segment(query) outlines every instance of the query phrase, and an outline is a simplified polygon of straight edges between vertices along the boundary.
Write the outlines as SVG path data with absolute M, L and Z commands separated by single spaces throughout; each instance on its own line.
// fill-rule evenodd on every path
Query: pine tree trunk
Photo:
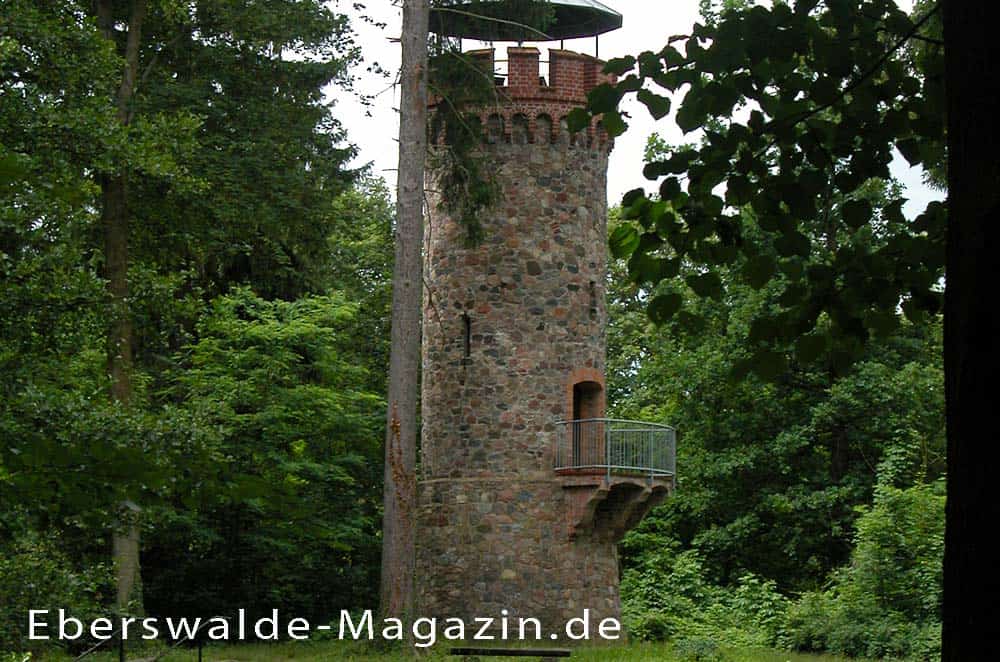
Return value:
M 413 578 L 415 562 L 415 536 L 416 486 L 415 465 L 417 434 L 418 383 L 420 359 L 420 328 L 422 297 L 422 267 L 424 172 L 426 149 L 427 83 L 427 42 L 429 15 L 429 0 L 405 0 L 403 4 L 401 93 L 398 179 L 389 384 L 385 451 L 384 506 L 381 593 L 381 610 L 383 617 L 409 618 L 413 608 Z
M 100 181 L 102 192 L 102 225 L 104 236 L 105 270 L 111 313 L 107 334 L 108 369 L 111 400 L 126 408 L 131 402 L 131 374 L 133 365 L 132 324 L 128 300 L 129 235 L 128 184 L 127 169 L 123 163 L 119 172 L 102 175 Z M 116 606 L 121 611 L 142 612 L 139 548 L 140 533 L 137 506 L 128 501 L 119 505 L 119 514 L 112 533 L 112 556 L 116 569 Z M 146 15 L 146 0 L 133 0 L 128 25 L 123 75 L 115 100 L 118 122 L 129 125 L 138 69 L 142 26 Z M 99 0 L 98 5 L 98 23 L 106 39 L 116 43 L 112 0 Z
M 1000 75 L 992 3 L 945 1 L 946 79 L 948 88 L 949 200 L 945 326 L 945 361 L 948 482 L 945 549 L 942 659 L 948 662 L 968 662 L 995 659 L 1000 583 L 996 566 L 997 552 L 993 536 L 1000 521 L 1000 497 L 991 489 L 1000 460 L 992 409 L 995 403 L 998 326 L 995 271 L 1000 225 L 1000 133 L 996 124 L 1000 113 Z

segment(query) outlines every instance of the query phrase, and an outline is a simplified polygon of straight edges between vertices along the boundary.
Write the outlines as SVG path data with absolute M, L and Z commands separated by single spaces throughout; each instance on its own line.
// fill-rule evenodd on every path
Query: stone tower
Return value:
M 502 201 L 481 218 L 485 239 L 478 247 L 467 246 L 465 228 L 441 211 L 431 198 L 425 252 L 427 287 L 423 319 L 422 436 L 417 527 L 417 615 L 442 618 L 509 617 L 539 619 L 546 633 L 562 633 L 566 621 L 589 611 L 592 631 L 603 618 L 619 616 L 617 541 L 673 487 L 673 430 L 662 426 L 605 419 L 605 379 L 607 163 L 612 144 L 599 125 L 570 136 L 564 119 L 572 109 L 585 104 L 587 91 L 609 79 L 597 58 L 560 49 L 548 50 L 548 76 L 542 74 L 539 49 L 509 47 L 499 103 L 480 113 L 489 138 L 483 148 L 502 189 Z M 472 52 L 491 72 L 495 66 L 493 49 Z M 427 190 L 434 191 L 434 172 L 430 172 Z

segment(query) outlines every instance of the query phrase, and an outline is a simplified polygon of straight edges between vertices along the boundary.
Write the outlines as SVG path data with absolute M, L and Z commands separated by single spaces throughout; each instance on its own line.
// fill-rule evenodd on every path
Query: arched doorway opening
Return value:
M 603 463 L 604 447 L 604 425 L 599 420 L 604 416 L 604 391 L 602 383 L 587 380 L 573 384 L 572 398 L 571 425 L 571 455 L 573 467 L 596 467 Z

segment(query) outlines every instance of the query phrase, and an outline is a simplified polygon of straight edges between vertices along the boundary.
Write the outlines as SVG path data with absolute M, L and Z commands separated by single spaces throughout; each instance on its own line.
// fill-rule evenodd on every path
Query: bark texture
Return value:
M 385 445 L 384 509 L 381 590 L 381 610 L 384 617 L 408 618 L 412 611 L 415 555 L 414 547 L 416 496 L 415 468 L 422 295 L 422 269 L 424 170 L 426 156 L 428 0 L 405 0 L 403 4 L 401 93 L 397 206 L 388 405 Z
M 998 556 L 993 536 L 1000 517 L 1000 499 L 991 487 L 1000 458 L 993 417 L 998 328 L 996 265 L 1000 224 L 1000 134 L 996 123 L 1000 113 L 1000 73 L 992 3 L 945 1 L 946 78 L 948 87 L 949 209 L 945 327 L 945 364 L 948 465 L 943 618 L 943 660 L 968 662 L 995 659 L 1000 582 L 995 562 Z
M 111 310 L 107 336 L 108 370 L 110 381 L 110 398 L 125 407 L 130 404 L 132 391 L 131 374 L 133 365 L 132 324 L 128 300 L 129 235 L 128 174 L 126 164 L 117 172 L 103 174 L 99 179 L 102 190 L 102 223 L 104 239 L 105 274 Z M 137 505 L 128 502 L 119 505 L 119 516 L 112 534 L 112 555 L 116 570 L 116 607 L 122 611 L 142 611 L 142 602 L 140 577 L 139 540 L 140 534 Z M 114 99 L 118 121 L 124 125 L 129 125 L 138 71 L 142 28 L 147 12 L 147 0 L 133 0 L 130 9 L 124 55 L 125 61 L 121 81 Z M 106 38 L 117 44 L 113 3 L 109 0 L 99 0 L 98 5 L 98 24 Z

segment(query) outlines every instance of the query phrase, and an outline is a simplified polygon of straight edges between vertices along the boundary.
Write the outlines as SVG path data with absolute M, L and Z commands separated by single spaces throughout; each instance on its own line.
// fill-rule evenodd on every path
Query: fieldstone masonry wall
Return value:
M 566 398 L 578 369 L 587 368 L 588 379 L 603 379 L 605 359 L 606 151 L 559 145 L 545 146 L 500 144 L 485 147 L 489 159 L 495 163 L 504 194 L 503 205 L 483 221 L 485 242 L 475 249 L 465 247 L 465 229 L 451 219 L 432 213 L 426 254 L 429 296 L 424 312 L 422 422 L 423 430 L 422 467 L 424 478 L 521 477 L 552 478 L 551 438 L 557 421 L 573 418 Z
M 498 617 L 505 608 L 512 618 L 537 617 L 547 633 L 561 632 L 565 622 L 589 608 L 594 632 L 602 617 L 619 616 L 618 567 L 614 537 L 573 527 L 585 497 L 578 488 L 567 489 L 553 470 L 553 435 L 566 433 L 555 423 L 572 418 L 573 384 L 583 380 L 603 387 L 605 364 L 606 172 L 610 144 L 595 126 L 584 140 L 560 139 L 558 125 L 549 139 L 537 139 L 538 116 L 559 118 L 584 99 L 587 86 L 597 80 L 598 60 L 561 51 L 554 57 L 574 66 L 554 67 L 554 89 L 541 93 L 536 49 L 512 49 L 509 96 L 500 109 L 507 128 L 484 148 L 503 189 L 503 201 L 482 220 L 486 240 L 479 247 L 467 247 L 464 228 L 440 212 L 432 195 L 425 250 L 428 285 L 423 318 L 422 441 L 418 510 L 417 575 L 418 615 L 444 618 Z M 528 135 L 521 141 L 508 130 L 518 114 L 529 118 Z M 431 172 L 428 189 L 435 189 Z

